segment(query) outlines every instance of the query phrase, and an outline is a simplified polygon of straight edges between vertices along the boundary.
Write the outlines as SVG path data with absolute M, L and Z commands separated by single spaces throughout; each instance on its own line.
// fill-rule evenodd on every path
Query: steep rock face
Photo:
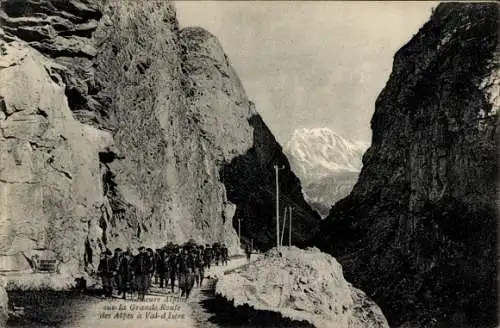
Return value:
M 2 209 L 2 229 L 2 252 L 28 251 L 35 248 L 46 248 L 65 263 L 63 270 L 95 267 L 100 249 L 144 245 L 158 248 L 169 241 L 180 242 L 193 238 L 200 242 L 226 242 L 234 254 L 239 245 L 233 225 L 240 205 L 225 189 L 240 189 L 239 181 L 228 185 L 221 172 L 233 161 L 258 147 L 269 146 L 256 143 L 255 134 L 270 133 L 263 122 L 256 127 L 250 122 L 258 116 L 244 93 L 242 86 L 217 40 L 206 31 L 194 28 L 179 31 L 173 3 L 164 1 L 2 1 L 2 56 L 1 83 L 2 111 Z M 300 217 L 314 227 L 318 217 L 302 200 L 305 215 Z M 275 221 L 269 220 L 263 225 L 254 225 L 255 235 L 268 230 Z M 262 149 L 263 155 L 279 147 L 271 134 L 267 142 L 272 150 Z M 267 203 L 272 204 L 273 194 L 261 193 L 257 188 L 256 194 Z M 260 213 L 271 218 L 274 208 L 269 207 Z M 310 231 L 298 233 L 303 238 L 310 235 Z M 257 159 L 247 164 L 259 167 Z M 246 172 L 241 166 L 234 173 Z M 20 86 L 29 81 L 29 89 Z
M 94 61 L 95 77 L 100 89 L 95 98 L 107 107 L 107 116 L 105 121 L 114 132 L 114 140 L 125 157 L 106 164 L 106 169 L 110 178 L 109 202 L 105 223 L 110 237 L 119 244 L 147 242 L 159 246 L 169 240 L 180 242 L 193 238 L 199 241 L 224 241 L 232 245 L 236 244 L 235 235 L 230 223 L 223 224 L 224 189 L 217 179 L 213 149 L 202 137 L 184 92 L 190 87 L 187 73 L 183 67 L 184 50 L 180 39 L 173 4 L 166 2 L 130 2 L 124 3 L 116 1 L 107 6 L 101 24 L 95 34 L 99 51 Z
M 17 38 L 24 40 L 31 46 L 61 65 L 54 69 L 60 74 L 65 86 L 65 93 L 70 107 L 75 118 L 84 123 L 96 125 L 101 115 L 106 115 L 105 109 L 88 95 L 96 92 L 91 59 L 98 53 L 91 36 L 97 28 L 102 15 L 102 10 L 105 2 L 97 0 L 67 0 L 59 1 L 45 0 L 41 1 L 31 0 L 1 0 L 0 22 L 2 39 L 8 41 Z
M 253 130 L 249 124 L 248 119 L 252 114 L 249 101 L 244 92 L 243 86 L 231 65 L 218 40 L 204 29 L 195 27 L 187 27 L 180 32 L 181 42 L 184 50 L 182 67 L 189 78 L 189 85 L 187 89 L 188 103 L 192 115 L 197 121 L 202 133 L 202 138 L 207 139 L 207 134 L 217 156 L 225 160 L 230 160 L 235 156 L 245 152 L 252 146 L 253 142 L 252 136 Z
M 284 169 L 280 171 L 281 209 L 285 206 L 295 206 L 294 225 L 292 232 L 292 241 L 303 241 L 314 234 L 319 218 L 304 200 L 300 190 L 300 182 L 291 170 L 288 162 L 280 146 L 255 109 L 255 105 L 248 100 L 241 83 L 217 39 L 202 28 L 186 28 L 181 31 L 180 36 L 184 51 L 182 68 L 187 74 L 187 97 L 190 114 L 200 129 L 203 149 L 210 149 L 212 156 L 211 160 L 216 162 L 219 171 L 210 175 L 222 181 L 227 199 L 223 199 L 225 217 L 237 228 L 240 219 L 242 239 L 249 243 L 253 240 L 256 247 L 267 249 L 275 244 L 275 183 L 273 163 L 284 165 Z M 210 195 L 206 195 L 205 199 L 210 199 Z
M 372 121 L 373 138 L 371 147 L 364 156 L 360 177 L 351 194 L 335 206 L 326 220 L 316 241 L 324 249 L 335 255 L 343 265 L 347 279 L 370 294 L 384 311 L 393 326 L 411 320 L 422 326 L 436 320 L 446 326 L 480 326 L 494 321 L 497 297 L 496 244 L 497 213 L 496 204 L 498 197 L 496 189 L 497 170 L 496 143 L 499 101 L 498 30 L 499 9 L 496 4 L 442 4 L 437 7 L 430 20 L 395 56 L 392 74 L 385 88 L 378 97 Z
M 53 57 L 70 56 L 75 57 L 94 57 L 96 49 L 88 41 L 97 26 L 98 21 L 101 17 L 100 2 L 91 0 L 66 1 L 2 0 L 2 11 L 0 15 L 0 22 L 4 31 L 27 42 L 34 48 Z
M 96 78 L 106 87 L 96 95 L 114 95 L 110 102 L 114 111 L 110 116 L 117 122 L 115 138 L 118 148 L 132 150 L 130 156 L 122 161 L 115 161 L 110 166 L 119 189 L 118 196 L 128 204 L 137 199 L 150 202 L 123 210 L 125 218 L 130 209 L 144 208 L 151 213 L 144 213 L 137 221 L 154 222 L 165 222 L 163 232 L 140 223 L 141 233 L 159 233 L 153 239 L 162 242 L 166 232 L 167 238 L 181 241 L 190 238 L 208 241 L 224 241 L 230 244 L 234 251 L 238 244 L 235 238 L 233 223 L 239 213 L 235 207 L 246 205 L 246 201 L 238 203 L 227 190 L 246 188 L 238 181 L 234 182 L 219 178 L 219 170 L 234 159 L 250 150 L 257 142 L 252 138 L 256 132 L 249 119 L 255 114 L 234 71 L 216 38 L 200 28 L 187 28 L 179 32 L 172 7 L 164 3 L 148 4 L 135 3 L 117 7 L 109 17 L 114 20 L 101 38 L 106 41 L 98 58 L 103 57 L 102 68 L 97 67 Z M 142 29 L 140 34 L 135 33 L 135 22 L 139 19 L 146 20 L 151 31 Z M 302 217 L 314 225 L 316 218 L 308 206 L 302 203 L 308 216 Z M 271 227 L 271 221 L 263 225 L 255 225 L 253 231 L 257 235 Z M 244 176 L 246 167 L 236 169 L 233 173 Z M 273 195 L 257 193 L 257 197 L 269 200 Z M 259 165 L 259 159 L 255 159 L 247 165 L 254 166 Z M 268 206 L 266 216 L 271 216 L 272 208 Z M 118 7 L 124 12 L 120 16 L 115 13 Z M 152 40 L 142 41 L 145 35 L 151 36 Z M 126 194 L 139 195 L 127 200 Z M 136 47 L 144 41 L 147 48 Z M 108 71 L 116 72 L 116 76 L 112 78 Z M 126 15 L 137 15 L 132 20 Z M 267 129 L 264 124 L 256 129 Z M 140 140 L 147 140 L 147 144 L 141 144 Z M 117 57 L 117 62 L 108 60 Z M 258 216 L 254 214 L 247 218 Z
M 100 215 L 99 205 L 103 200 L 98 153 L 111 148 L 113 143 L 111 134 L 80 123 L 74 119 L 68 106 L 61 77 L 54 70 L 55 64 L 21 41 L 14 41 L 3 45 L 4 54 L 0 59 L 0 132 L 0 179 L 2 206 L 0 221 L 0 248 L 1 252 L 16 251 L 29 251 L 35 248 L 47 248 L 55 251 L 59 259 L 75 270 L 83 261 L 83 243 L 87 235 L 97 238 L 100 234 L 96 222 Z M 81 248 L 76 245 L 75 240 L 81 240 Z

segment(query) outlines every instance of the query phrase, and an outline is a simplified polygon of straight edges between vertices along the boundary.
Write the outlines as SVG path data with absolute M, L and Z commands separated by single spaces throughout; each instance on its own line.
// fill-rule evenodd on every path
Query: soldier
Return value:
M 212 249 L 210 246 L 210 244 L 206 244 L 206 247 L 204 251 L 204 263 L 207 268 L 210 269 L 212 260 L 213 252 L 212 254 Z
M 193 275 L 195 284 L 198 286 L 199 271 L 198 260 L 198 249 L 195 245 L 190 251 L 189 254 L 192 258 L 193 262 Z
M 164 284 L 166 268 L 164 264 L 164 258 L 166 257 L 165 252 L 166 251 L 162 249 L 158 249 L 156 250 L 155 263 L 156 261 L 155 268 L 155 282 L 157 285 L 158 283 L 160 288 L 163 288 Z
M 196 250 L 195 248 L 194 259 L 195 281 L 197 287 L 201 287 L 204 275 L 204 266 L 203 251 L 201 248 L 197 248 Z
M 161 278 L 160 272 L 161 273 L 165 272 L 164 271 L 163 266 L 163 250 L 158 248 L 155 251 L 155 271 L 154 275 L 155 279 L 155 284 L 158 285 Z M 163 284 L 161 284 L 160 288 L 162 288 Z
M 191 291 L 194 285 L 194 276 L 193 272 L 194 264 L 193 256 L 192 255 L 187 248 L 184 248 L 179 258 L 179 286 L 181 290 L 181 297 L 184 296 L 188 298 Z
M 187 254 L 188 256 L 188 275 L 186 281 L 186 299 L 189 297 L 195 283 L 195 270 L 196 266 L 195 259 L 195 250 L 193 249 Z
M 162 251 L 162 255 L 161 259 L 162 263 L 163 274 L 160 274 L 160 288 L 164 288 L 162 287 L 168 288 L 168 284 L 170 276 L 170 269 L 169 265 L 170 255 L 170 250 L 166 248 L 165 247 Z
M 212 247 L 214 260 L 215 261 L 215 265 L 219 265 L 220 252 L 219 245 L 218 243 L 214 243 Z
M 247 245 L 245 246 L 245 250 L 246 256 L 248 261 L 250 261 L 251 255 L 251 249 L 249 245 Z
M 112 287 L 113 271 L 112 252 L 107 248 L 101 255 L 101 257 L 97 272 L 101 277 L 103 289 L 105 297 L 112 297 L 112 293 L 113 289 Z
M 148 248 L 147 251 L 149 266 L 149 271 L 147 277 L 147 291 L 149 291 L 152 285 L 152 279 L 155 272 L 155 267 L 156 263 L 155 258 L 155 254 L 152 248 Z
M 32 268 L 34 272 L 37 272 L 39 263 L 39 255 L 35 254 L 36 255 L 33 255 L 31 259 L 32 259 Z
M 122 255 L 122 249 L 120 248 L 115 248 L 114 253 L 114 255 L 112 259 L 113 265 L 113 271 L 114 283 L 118 292 L 122 291 L 122 283 L 120 275 L 118 273 Z
M 134 270 L 136 282 L 136 286 L 138 291 L 138 296 L 140 300 L 144 300 L 148 287 L 148 278 L 150 274 L 152 265 L 150 261 L 150 257 L 145 248 L 141 246 L 139 249 L 139 254 L 136 255 L 134 259 Z
M 222 260 L 223 264 L 227 266 L 228 262 L 228 257 L 229 257 L 228 253 L 228 249 L 225 244 L 222 244 L 222 248 L 221 250 L 222 256 Z
M 199 245 L 198 249 L 200 270 L 199 275 L 200 273 L 200 288 L 204 277 L 205 265 L 206 267 L 204 255 L 205 253 L 205 249 L 204 245 Z
M 133 280 L 133 275 L 132 254 L 128 248 L 122 255 L 119 267 L 118 274 L 120 278 L 121 284 L 121 290 L 118 291 L 123 294 L 121 298 L 126 299 L 126 293 L 131 292 Z
M 171 290 L 173 294 L 174 292 L 175 280 L 177 275 L 178 269 L 178 250 L 177 246 L 174 246 L 174 247 L 170 252 L 168 260 L 168 269 L 170 274 Z M 168 280 L 167 282 L 167 287 L 168 285 Z
M 177 256 L 177 270 L 178 286 L 183 295 L 184 294 L 185 288 L 185 273 L 187 270 L 187 261 L 185 252 L 188 252 L 182 247 L 180 247 Z

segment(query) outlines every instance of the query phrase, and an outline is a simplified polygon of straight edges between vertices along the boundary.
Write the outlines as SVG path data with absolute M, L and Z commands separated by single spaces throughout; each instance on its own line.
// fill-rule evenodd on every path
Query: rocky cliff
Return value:
M 459 4 L 448 3 L 437 6 L 430 19 L 410 41 L 395 54 L 392 72 L 386 86 L 378 97 L 371 123 L 373 134 L 372 144 L 363 157 L 363 170 L 350 196 L 335 205 L 322 227 L 322 235 L 315 239 L 321 248 L 333 254 L 344 267 L 346 279 L 372 296 L 394 326 L 407 322 L 416 322 L 416 326 L 430 326 L 437 323 L 447 327 L 480 327 L 494 325 L 498 290 L 496 265 L 497 255 L 497 151 L 499 95 L 499 58 L 498 33 L 499 7 L 492 3 Z
M 0 15 L 1 32 L 0 81 L 1 166 L 0 171 L 1 208 L 0 217 L 0 250 L 4 253 L 44 249 L 63 262 L 62 271 L 74 272 L 95 265 L 100 248 L 146 245 L 153 247 L 162 246 L 168 241 L 183 242 L 192 237 L 200 242 L 227 242 L 233 252 L 237 249 L 236 219 L 244 213 L 246 221 L 261 220 L 242 232 L 248 236 L 265 235 L 274 228 L 272 179 L 268 178 L 248 184 L 227 174 L 247 177 L 250 170 L 257 178 L 270 176 L 269 161 L 280 160 L 287 165 L 281 150 L 245 93 L 228 59 L 216 38 L 200 28 L 179 29 L 173 3 L 165 1 L 31 0 L 2 0 Z M 295 217 L 297 240 L 308 238 L 317 227 L 318 217 L 302 199 L 299 182 L 288 167 L 282 174 L 283 198 L 293 200 L 300 209 Z M 258 210 L 246 205 L 255 203 L 263 204 Z

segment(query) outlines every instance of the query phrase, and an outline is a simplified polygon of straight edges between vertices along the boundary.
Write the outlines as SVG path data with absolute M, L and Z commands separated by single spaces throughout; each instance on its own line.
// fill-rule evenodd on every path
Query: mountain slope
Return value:
M 358 182 L 349 196 L 335 205 L 316 239 L 318 245 L 338 258 L 349 281 L 368 292 L 382 308 L 392 326 L 410 322 L 410 326 L 477 327 L 495 326 L 497 297 L 497 182 L 499 57 L 498 33 L 499 7 L 492 3 L 457 4 L 447 3 L 438 6 L 430 19 L 410 41 L 396 53 L 391 76 L 376 102 L 372 123 L 372 145 L 364 156 L 363 167 Z
M 243 230 L 244 237 L 266 235 L 274 230 L 274 200 L 272 172 L 266 167 L 270 161 L 287 162 L 274 138 L 247 97 L 238 78 L 217 39 L 200 28 L 179 29 L 173 3 L 168 1 L 28 0 L 22 5 L 16 0 L 3 0 L 1 4 L 0 109 L 0 138 L 2 169 L 0 173 L 1 213 L 0 220 L 0 252 L 26 251 L 27 256 L 34 248 L 44 248 L 63 263 L 62 271 L 72 273 L 96 266 L 100 249 L 142 245 L 158 247 L 169 241 L 182 242 L 192 237 L 199 242 L 225 242 L 235 253 L 239 243 L 234 227 L 240 214 L 244 212 L 246 221 L 257 217 L 260 221 Z M 295 240 L 310 238 L 316 230 L 319 217 L 302 198 L 299 181 L 288 168 L 282 174 L 283 202 L 293 201 L 297 207 Z M 267 177 L 258 184 L 248 184 L 231 176 L 246 176 L 249 170 L 257 177 Z M 269 242 L 255 239 L 254 245 L 265 249 Z M 262 205 L 241 208 L 254 202 Z M 251 203 L 244 197 L 252 193 Z
M 310 205 L 324 217 L 328 215 L 331 206 L 337 201 L 348 195 L 357 180 L 362 164 L 362 156 L 367 147 L 365 143 L 348 141 L 327 128 L 306 129 L 295 130 L 290 139 L 285 145 L 284 150 L 289 159 L 293 170 L 302 181 L 304 197 Z

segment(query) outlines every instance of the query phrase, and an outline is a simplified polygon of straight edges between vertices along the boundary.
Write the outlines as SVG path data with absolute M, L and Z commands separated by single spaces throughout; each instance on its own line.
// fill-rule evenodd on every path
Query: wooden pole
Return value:
M 292 244 L 291 242 L 291 240 L 292 232 L 291 234 L 292 228 L 292 209 L 294 208 L 290 207 L 289 216 L 289 244 L 290 248 Z
M 274 165 L 275 171 L 276 192 L 276 241 L 278 250 L 279 250 L 280 246 L 279 231 L 280 233 L 279 224 L 279 186 L 278 169 L 279 171 L 278 165 Z
M 284 235 L 285 229 L 286 224 L 287 214 L 288 207 L 285 207 L 284 210 L 283 222 L 282 229 L 281 237 L 280 242 L 280 246 L 284 245 L 283 244 Z
M 240 246 L 240 248 L 242 244 L 241 241 L 241 218 L 238 217 L 238 235 Z

